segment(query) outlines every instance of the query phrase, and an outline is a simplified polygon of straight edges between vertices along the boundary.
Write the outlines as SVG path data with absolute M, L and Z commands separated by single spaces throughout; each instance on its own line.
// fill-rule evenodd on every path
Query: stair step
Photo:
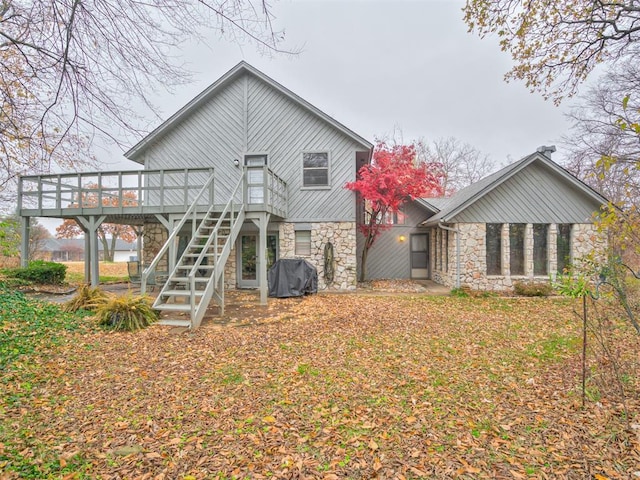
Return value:
M 191 306 L 187 304 L 164 303 L 160 303 L 152 308 L 159 310 L 169 311 L 190 312 L 191 310 Z
M 190 320 L 178 319 L 160 319 L 157 323 L 160 325 L 178 327 L 191 327 L 191 323 Z
M 190 296 L 191 292 L 190 290 L 168 290 L 160 292 L 160 295 L 165 296 Z M 195 296 L 202 296 L 205 292 L 197 290 L 193 292 Z
M 200 253 L 196 253 L 190 254 L 192 253 L 186 253 L 188 254 L 184 254 L 183 257 L 194 258 L 198 258 L 200 255 Z M 213 253 L 206 253 L 202 256 L 205 257 L 213 257 L 217 254 Z
M 178 277 L 173 277 L 169 279 L 167 283 L 172 282 L 180 283 L 189 282 L 189 277 L 184 277 L 176 276 Z M 196 283 L 205 283 L 209 281 L 211 277 L 195 277 L 195 279 L 194 279 Z
M 190 270 L 195 266 L 193 265 L 180 265 L 175 268 L 182 270 Z M 200 269 L 214 269 L 215 267 L 215 265 L 200 265 L 196 268 L 199 270 Z

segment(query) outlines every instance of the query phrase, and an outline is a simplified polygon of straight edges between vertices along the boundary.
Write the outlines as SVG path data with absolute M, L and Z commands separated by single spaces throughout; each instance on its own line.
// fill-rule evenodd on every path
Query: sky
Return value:
M 193 83 L 176 87 L 172 93 L 160 93 L 149 98 L 160 108 L 160 118 L 166 119 L 240 61 L 246 61 L 365 138 L 371 141 L 401 131 L 405 142 L 422 137 L 426 140 L 452 136 L 475 147 L 489 156 L 497 167 L 518 159 L 534 151 L 539 146 L 557 143 L 570 126 L 564 116 L 569 104 L 558 107 L 527 90 L 522 83 L 506 83 L 502 78 L 511 66 L 509 55 L 501 51 L 495 38 L 482 39 L 468 32 L 462 17 L 463 0 L 374 1 L 282 0 L 271 2 L 275 29 L 285 29 L 283 48 L 300 51 L 294 55 L 263 55 L 250 43 L 239 45 L 212 33 L 204 42 L 187 44 L 177 53 L 178 59 L 194 72 Z M 136 169 L 140 166 L 125 159 L 117 145 L 100 148 L 96 154 L 105 169 Z M 562 160 L 560 150 L 554 158 Z
M 252 44 L 238 45 L 212 34 L 206 43 L 185 45 L 180 57 L 194 73 L 194 83 L 177 87 L 173 93 L 160 94 L 150 99 L 161 108 L 161 117 L 167 118 L 241 60 L 246 61 L 362 136 L 370 140 L 401 130 L 406 141 L 422 137 L 428 141 L 440 137 L 452 136 L 469 143 L 490 156 L 497 165 L 521 158 L 541 145 L 556 143 L 569 126 L 563 114 L 567 106 L 560 108 L 530 92 L 520 83 L 506 83 L 502 78 L 511 66 L 509 55 L 501 51 L 495 38 L 482 39 L 468 32 L 462 17 L 463 0 L 379 1 L 329 1 L 289 0 L 272 3 L 276 29 L 285 29 L 286 39 L 282 47 L 301 51 L 295 55 L 262 55 Z M 119 166 L 138 166 L 124 161 L 118 147 L 112 147 L 108 153 L 99 156 Z

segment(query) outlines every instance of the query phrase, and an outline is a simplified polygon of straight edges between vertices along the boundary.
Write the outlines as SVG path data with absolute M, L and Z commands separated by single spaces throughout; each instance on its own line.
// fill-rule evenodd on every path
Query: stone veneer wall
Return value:
M 148 265 L 151 263 L 166 241 L 168 237 L 168 233 L 164 226 L 158 223 L 145 223 L 143 230 L 143 264 Z M 159 262 L 156 268 L 157 271 L 168 271 L 168 255 L 165 255 Z
M 356 271 L 357 267 L 356 246 L 356 222 L 320 222 L 311 224 L 311 254 L 307 256 L 300 256 L 295 254 L 295 223 L 281 223 L 279 231 L 280 247 L 279 258 L 304 258 L 316 267 L 318 272 L 318 288 L 322 290 L 326 289 L 337 290 L 355 290 L 357 283 Z M 326 284 L 324 276 L 324 248 L 327 242 L 333 243 L 334 253 L 334 279 L 330 286 Z
M 502 255 L 502 275 L 486 276 L 486 223 L 461 223 L 453 226 L 460 230 L 461 272 L 461 285 L 477 290 L 507 291 L 513 289 L 513 283 L 519 281 L 533 281 L 548 282 L 548 276 L 533 276 L 533 227 L 528 223 L 525 229 L 525 275 L 511 277 L 509 269 L 510 260 L 509 239 L 509 225 L 504 223 L 501 231 Z M 573 224 L 571 235 L 571 263 L 579 263 L 580 259 L 594 252 L 605 252 L 606 236 L 599 233 L 593 224 Z M 437 230 L 434 229 L 431 242 L 432 250 L 431 260 L 433 280 L 446 286 L 453 288 L 456 282 L 456 260 L 455 235 L 450 233 L 447 247 L 449 252 L 447 269 L 436 269 L 436 242 Z M 550 224 L 548 230 L 548 271 L 555 276 L 557 269 L 557 253 L 556 249 L 557 229 L 556 224 Z

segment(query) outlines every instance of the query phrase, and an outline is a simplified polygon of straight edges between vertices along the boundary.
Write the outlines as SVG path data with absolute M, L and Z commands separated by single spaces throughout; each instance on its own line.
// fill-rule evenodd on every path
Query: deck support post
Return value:
M 30 226 L 30 217 L 21 217 L 21 251 L 20 264 L 22 268 L 28 267 L 29 257 L 29 248 Z
M 90 283 L 93 288 L 99 285 L 99 260 L 98 241 L 97 230 L 107 217 L 105 216 L 98 216 L 92 215 L 87 217 L 76 217 L 76 220 L 81 226 L 85 232 L 85 282 Z
M 270 217 L 270 214 L 263 212 L 258 213 L 258 218 L 251 220 L 255 223 L 259 230 L 259 245 L 257 262 L 259 267 L 258 276 L 258 280 L 260 295 L 260 305 L 267 305 L 268 290 L 267 275 L 267 228 Z

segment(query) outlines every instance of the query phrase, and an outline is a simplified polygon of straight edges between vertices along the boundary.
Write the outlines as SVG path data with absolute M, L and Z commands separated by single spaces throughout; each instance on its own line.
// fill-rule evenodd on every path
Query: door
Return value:
M 239 288 L 259 288 L 259 261 L 257 256 L 259 245 L 259 237 L 258 233 L 240 233 L 237 247 L 237 263 L 238 267 L 237 272 L 237 283 Z M 277 258 L 278 238 L 277 234 L 267 234 L 267 269 L 274 263 Z
M 429 276 L 429 234 L 411 234 L 411 278 L 416 279 L 427 279 Z

